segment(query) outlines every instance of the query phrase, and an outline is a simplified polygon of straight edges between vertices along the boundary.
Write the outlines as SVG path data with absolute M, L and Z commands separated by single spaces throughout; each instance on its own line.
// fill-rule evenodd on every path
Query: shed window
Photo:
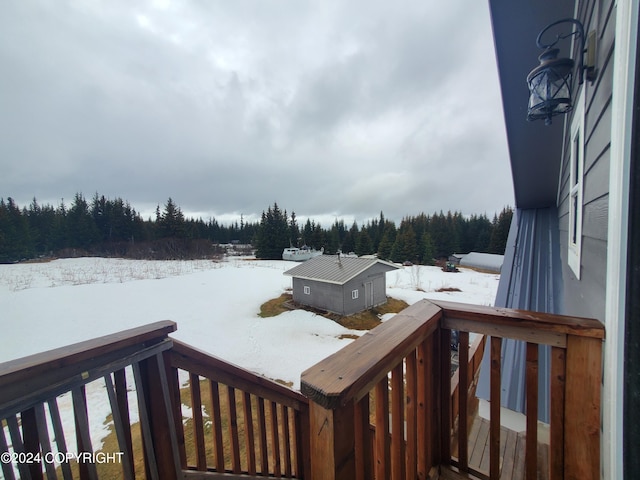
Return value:
M 309 295 L 310 293 L 310 286 L 304 286 L 303 288 L 304 294 Z
M 578 279 L 580 279 L 581 248 L 582 238 L 583 196 L 584 142 L 585 144 L 584 127 L 585 122 L 584 113 L 584 89 L 583 87 L 577 100 L 574 116 L 571 125 L 570 171 L 568 243 L 568 264 Z
M 357 299 L 359 295 L 359 290 L 357 289 L 353 290 L 352 291 L 352 299 Z

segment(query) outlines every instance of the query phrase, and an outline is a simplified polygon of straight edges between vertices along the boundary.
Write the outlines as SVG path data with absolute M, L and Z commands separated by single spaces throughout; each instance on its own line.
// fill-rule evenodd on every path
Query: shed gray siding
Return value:
M 348 315 L 386 303 L 387 299 L 386 294 L 386 280 L 385 275 L 386 271 L 382 270 L 379 266 L 375 266 L 364 274 L 353 279 L 345 284 L 343 292 L 344 300 L 344 313 Z M 358 290 L 358 298 L 353 300 L 352 295 L 353 290 Z
M 344 315 L 349 315 L 383 304 L 387 301 L 386 290 L 385 272 L 375 272 L 369 271 L 342 285 L 328 283 L 309 279 L 293 278 L 293 300 L 312 307 Z M 357 298 L 353 299 L 353 290 L 358 290 Z M 309 287 L 309 294 L 304 293 L 304 286 Z M 367 287 L 368 283 L 372 287 Z
M 293 277 L 293 301 L 320 309 L 338 313 L 342 313 L 343 305 L 342 286 L 310 279 L 304 279 Z M 304 287 L 309 287 L 309 294 L 304 294 Z
M 383 304 L 387 301 L 386 292 L 386 272 L 398 267 L 391 264 L 373 259 L 351 258 L 344 258 L 341 264 L 328 256 L 324 256 L 309 261 L 285 273 L 293 277 L 293 301 L 342 315 L 350 315 Z M 305 293 L 305 287 L 308 287 L 308 293 Z

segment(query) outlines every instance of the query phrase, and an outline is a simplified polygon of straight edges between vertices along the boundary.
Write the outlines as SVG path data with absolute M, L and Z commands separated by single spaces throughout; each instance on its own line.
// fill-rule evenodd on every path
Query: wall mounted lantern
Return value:
M 582 85 L 585 77 L 593 83 L 597 76 L 595 68 L 595 31 L 591 32 L 588 39 L 585 38 L 582 22 L 572 18 L 568 18 L 557 21 L 546 26 L 538 35 L 536 43 L 539 48 L 545 50 L 539 57 L 540 64 L 529 73 L 527 80 L 530 93 L 527 120 L 531 121 L 539 119 L 545 119 L 545 125 L 550 125 L 552 116 L 567 113 L 573 109 L 572 91 L 574 60 L 570 58 L 558 58 L 559 49 L 554 47 L 560 41 L 575 35 L 580 47 L 577 63 L 578 84 Z M 576 27 L 569 33 L 563 33 L 557 34 L 554 41 L 547 44 L 542 42 L 544 34 L 552 28 L 568 22 Z M 585 51 L 585 42 L 588 47 Z

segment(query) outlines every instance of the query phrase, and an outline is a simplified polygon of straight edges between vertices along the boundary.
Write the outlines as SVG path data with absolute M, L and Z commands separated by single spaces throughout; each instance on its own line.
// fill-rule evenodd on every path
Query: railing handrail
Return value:
M 0 364 L 0 412 L 17 411 L 16 408 L 26 408 L 52 395 L 58 395 L 69 390 L 72 385 L 86 384 L 98 377 L 123 367 L 133 361 L 152 354 L 159 349 L 164 350 L 171 347 L 171 340 L 167 334 L 177 329 L 174 321 L 161 321 L 150 324 L 25 357 Z
M 321 361 L 301 374 L 301 392 L 314 402 L 327 409 L 333 409 L 344 405 L 353 400 L 357 401 L 368 392 L 396 365 L 437 329 L 443 309 L 425 300 L 412 305 L 393 317 L 392 321 L 385 322 L 337 352 Z
M 303 406 L 307 406 L 309 401 L 304 395 L 268 378 L 254 373 L 180 341 L 173 339 L 173 348 L 169 351 L 171 366 L 182 369 L 209 379 L 213 379 L 231 387 L 254 394 L 268 400 L 273 401 L 298 410 Z
M 603 324 L 595 319 L 562 315 L 505 308 L 458 303 L 436 300 L 429 301 L 442 309 L 445 317 L 449 322 L 453 319 L 468 320 L 480 323 L 509 327 L 514 327 L 524 330 L 534 329 L 535 331 L 604 339 L 605 335 L 605 329 Z
M 147 343 L 151 344 L 166 337 L 170 333 L 176 330 L 176 322 L 165 320 L 84 341 L 47 351 L 0 363 L 0 389 L 5 385 L 48 372 L 58 368 L 79 364 L 85 360 L 110 353 L 134 345 Z
M 604 327 L 598 320 L 503 308 L 439 301 L 423 300 L 414 304 L 383 324 L 365 334 L 354 342 L 301 373 L 301 392 L 318 404 L 328 409 L 346 405 L 351 400 L 358 400 L 365 394 L 404 357 L 438 327 L 438 323 L 442 318 L 446 328 L 456 329 L 525 340 L 535 339 L 538 343 L 566 347 L 566 335 L 571 335 L 604 339 Z M 473 328 L 466 328 L 465 322 L 473 322 Z

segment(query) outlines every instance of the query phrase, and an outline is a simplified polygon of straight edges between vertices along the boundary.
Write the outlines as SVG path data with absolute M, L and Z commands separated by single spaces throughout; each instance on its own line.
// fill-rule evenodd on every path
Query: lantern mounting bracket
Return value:
M 578 80 L 579 85 L 583 84 L 585 73 L 587 80 L 593 83 L 596 78 L 595 66 L 584 63 L 584 55 L 589 52 L 585 48 L 586 39 L 583 25 L 580 21 L 574 18 L 565 18 L 554 22 L 546 26 L 538 35 L 536 39 L 536 43 L 539 48 L 546 51 L 552 49 L 560 41 L 575 36 L 579 39 L 580 45 L 580 53 L 577 60 Z M 554 27 L 564 23 L 570 23 L 575 25 L 576 29 L 569 33 L 557 33 L 554 41 L 550 43 L 542 43 L 544 34 Z

